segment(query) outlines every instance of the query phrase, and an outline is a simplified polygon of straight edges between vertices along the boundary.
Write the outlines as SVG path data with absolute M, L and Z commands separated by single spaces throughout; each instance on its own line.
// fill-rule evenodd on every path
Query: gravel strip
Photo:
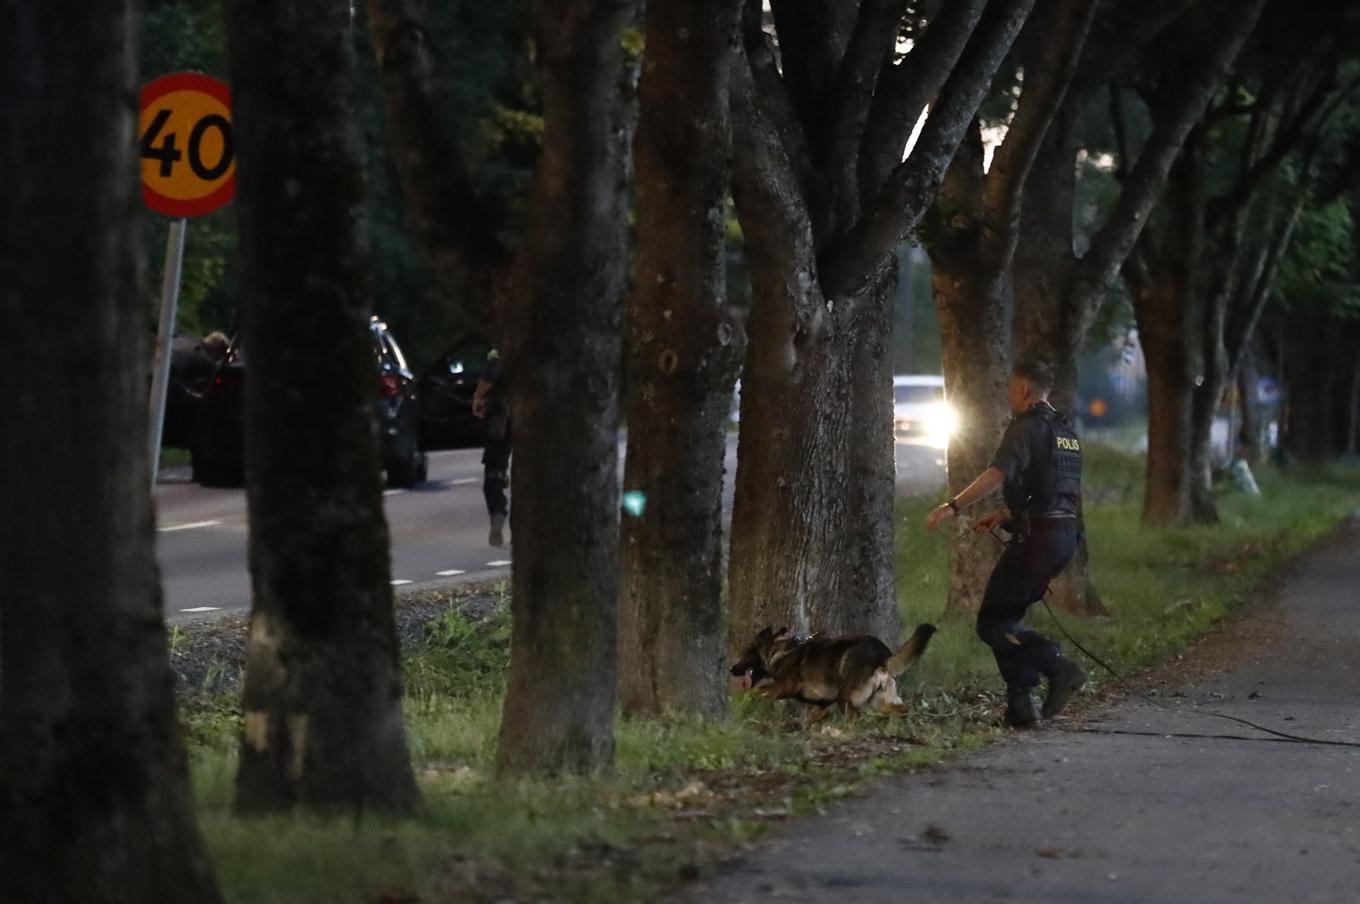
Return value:
M 228 615 L 174 626 L 169 631 L 170 658 L 177 695 L 182 699 L 203 695 L 216 695 L 239 687 L 244 666 L 248 617 L 244 615 Z M 408 592 L 398 595 L 395 609 L 396 629 L 403 654 L 419 650 L 425 642 L 427 623 L 451 609 L 460 609 L 474 619 L 483 617 L 502 604 L 504 580 Z

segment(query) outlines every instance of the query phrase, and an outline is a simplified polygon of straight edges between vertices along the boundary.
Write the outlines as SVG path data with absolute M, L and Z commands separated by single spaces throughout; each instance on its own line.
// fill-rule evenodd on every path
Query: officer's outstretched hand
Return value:
M 943 504 L 930 511 L 926 520 L 925 527 L 927 531 L 934 531 L 942 520 L 954 517 L 954 510 L 947 504 Z

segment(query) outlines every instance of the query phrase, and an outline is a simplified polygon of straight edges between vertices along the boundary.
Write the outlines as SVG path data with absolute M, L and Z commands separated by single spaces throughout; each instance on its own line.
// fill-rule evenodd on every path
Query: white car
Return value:
M 938 445 L 943 445 L 958 428 L 957 414 L 947 402 L 945 396 L 944 378 L 939 375 L 898 375 L 893 377 L 894 405 L 894 424 L 897 432 L 914 436 L 924 437 Z

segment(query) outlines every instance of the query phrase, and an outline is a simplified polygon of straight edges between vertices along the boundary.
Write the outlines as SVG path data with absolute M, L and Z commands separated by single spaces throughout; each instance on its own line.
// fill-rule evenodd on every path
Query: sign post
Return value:
M 152 374 L 150 456 L 153 486 L 157 476 L 170 367 L 170 345 L 173 338 L 188 217 L 205 215 L 232 201 L 235 193 L 235 163 L 230 90 L 223 81 L 197 73 L 179 73 L 155 79 L 140 90 L 139 123 L 143 201 L 151 210 L 176 218 L 170 225 L 157 336 Z
M 153 486 L 158 475 L 162 433 L 168 390 L 170 363 L 169 345 L 173 338 L 179 291 L 180 287 L 187 220 L 179 217 L 170 224 L 162 286 L 162 296 L 152 371 L 150 456 Z

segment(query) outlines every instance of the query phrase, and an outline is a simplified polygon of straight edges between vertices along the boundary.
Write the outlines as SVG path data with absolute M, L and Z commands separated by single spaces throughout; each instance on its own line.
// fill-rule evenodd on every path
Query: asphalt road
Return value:
M 409 588 L 424 589 L 441 583 L 509 577 L 511 548 L 497 549 L 487 545 L 487 520 L 481 489 L 480 448 L 431 453 L 429 481 L 413 490 L 387 490 L 385 502 L 391 537 L 393 580 L 399 591 Z M 157 552 L 162 572 L 167 620 L 172 623 L 213 617 L 222 612 L 248 609 L 250 593 L 247 563 L 247 524 L 245 495 L 242 489 L 209 489 L 190 482 L 188 468 L 164 469 L 155 490 L 158 522 Z M 927 492 L 943 481 L 943 453 L 928 445 L 902 440 L 897 447 L 899 493 Z M 728 484 L 725 494 L 725 510 L 730 513 L 732 476 L 735 471 L 735 439 L 728 448 Z
M 1360 899 L 1360 671 L 1354 652 L 1360 621 L 1355 589 L 1360 583 L 1360 522 L 1354 521 L 1291 570 L 1273 599 L 1250 610 L 1188 659 L 1210 657 L 1215 668 L 1187 680 L 1178 696 L 1132 697 L 1056 727 L 1020 734 L 957 763 L 884 782 L 864 798 L 779 832 L 736 868 L 697 891 L 696 902 L 913 901 L 922 904 L 1000 901 L 1054 904 L 1289 904 L 1349 904 Z M 1209 714 L 1212 710 L 1297 736 L 1358 746 L 1291 742 Z

